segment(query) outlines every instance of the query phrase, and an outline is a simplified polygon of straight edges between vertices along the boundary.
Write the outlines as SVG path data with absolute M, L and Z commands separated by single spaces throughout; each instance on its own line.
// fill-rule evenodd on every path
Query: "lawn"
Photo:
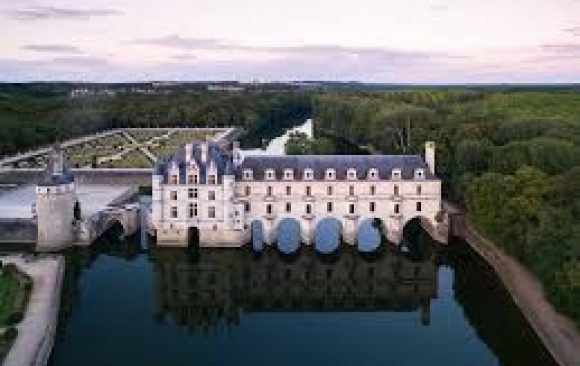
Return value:
M 0 267 L 0 362 L 1 364 L 13 342 L 17 334 L 16 330 L 13 326 L 21 321 L 27 305 L 30 292 L 32 288 L 32 283 L 30 278 L 26 275 L 20 272 L 14 265 L 9 264 Z

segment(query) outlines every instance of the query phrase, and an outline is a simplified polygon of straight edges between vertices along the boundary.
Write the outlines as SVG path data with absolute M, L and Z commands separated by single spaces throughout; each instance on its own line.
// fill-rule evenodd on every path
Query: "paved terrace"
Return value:
M 76 191 L 81 207 L 81 213 L 83 218 L 89 217 L 104 209 L 109 205 L 119 203 L 118 201 L 128 197 L 134 193 L 134 187 L 129 185 L 98 185 L 89 184 L 85 185 L 76 185 Z M 0 194 L 0 220 L 5 219 L 33 219 L 31 208 L 36 199 L 35 186 L 29 185 Z

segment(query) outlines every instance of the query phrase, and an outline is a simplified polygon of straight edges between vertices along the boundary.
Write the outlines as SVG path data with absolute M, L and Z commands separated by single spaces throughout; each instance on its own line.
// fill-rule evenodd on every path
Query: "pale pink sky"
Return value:
M 22 0 L 16 1 L 0 0 L 0 81 L 60 80 L 108 81 L 166 80 L 281 80 L 314 79 L 409 83 L 529 82 L 580 82 L 580 0 L 258 0 Z

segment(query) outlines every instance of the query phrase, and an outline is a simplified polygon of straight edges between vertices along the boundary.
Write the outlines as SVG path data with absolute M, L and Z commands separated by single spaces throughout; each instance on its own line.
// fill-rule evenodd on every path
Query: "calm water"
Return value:
M 136 241 L 103 240 L 88 249 L 76 248 L 67 254 L 67 273 L 63 296 L 60 328 L 50 365 L 314 365 L 553 365 L 552 361 L 523 320 L 508 296 L 489 269 L 459 242 L 445 248 L 434 246 L 422 237 L 409 239 L 408 249 L 403 252 L 387 244 L 374 256 L 362 255 L 352 248 L 343 248 L 334 256 L 321 256 L 306 247 L 293 257 L 282 256 L 276 249 L 268 248 L 258 255 L 248 248 L 238 249 L 188 250 L 152 248 L 146 252 Z

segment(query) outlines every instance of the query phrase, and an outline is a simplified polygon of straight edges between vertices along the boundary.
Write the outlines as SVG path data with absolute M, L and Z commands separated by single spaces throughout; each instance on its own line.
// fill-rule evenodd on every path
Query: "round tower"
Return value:
M 48 163 L 42 180 L 36 187 L 37 244 L 37 250 L 54 250 L 63 248 L 73 243 L 75 236 L 75 206 L 77 199 L 74 183 L 74 179 L 72 175 L 65 166 L 63 154 L 62 150 L 58 146 L 51 149 L 48 155 Z

